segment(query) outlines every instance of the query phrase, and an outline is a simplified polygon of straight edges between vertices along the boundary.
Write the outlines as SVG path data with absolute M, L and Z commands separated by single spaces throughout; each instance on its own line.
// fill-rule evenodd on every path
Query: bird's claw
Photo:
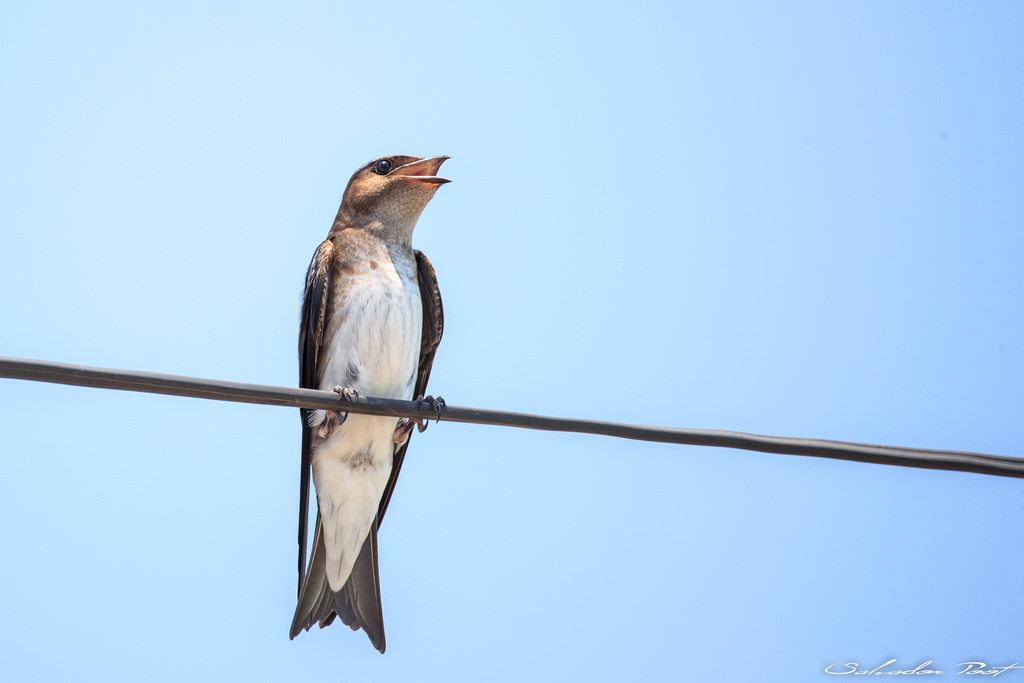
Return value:
M 445 406 L 445 400 L 441 397 L 425 396 L 421 395 L 416 399 L 422 403 L 428 403 L 436 412 L 436 417 L 435 421 L 439 422 Z M 420 421 L 416 419 L 415 423 L 419 432 L 425 431 L 427 427 L 427 420 Z
M 337 392 L 341 398 L 349 402 L 354 402 L 358 400 L 359 394 L 356 389 L 349 387 L 341 387 L 340 385 L 336 385 L 333 390 L 336 394 Z
M 337 411 L 329 411 L 327 417 L 334 422 L 334 426 L 340 426 L 346 421 L 349 415 L 349 409 L 348 404 L 357 401 L 359 396 L 358 391 L 350 387 L 342 387 L 338 385 L 333 388 L 334 393 L 338 393 L 340 398 L 346 402 L 346 406 L 343 414 Z

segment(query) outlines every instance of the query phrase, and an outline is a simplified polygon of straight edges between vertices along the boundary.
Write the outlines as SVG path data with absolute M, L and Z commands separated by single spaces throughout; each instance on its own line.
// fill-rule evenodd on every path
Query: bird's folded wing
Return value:
M 308 268 L 304 291 L 300 323 L 299 344 L 300 388 L 317 388 L 317 364 L 324 331 L 331 274 L 334 255 L 334 245 L 329 239 L 319 245 Z M 298 592 L 301 597 L 305 572 L 307 532 L 310 488 L 312 430 L 309 426 L 310 411 L 303 408 L 300 412 L 302 423 L 302 435 L 298 535 Z

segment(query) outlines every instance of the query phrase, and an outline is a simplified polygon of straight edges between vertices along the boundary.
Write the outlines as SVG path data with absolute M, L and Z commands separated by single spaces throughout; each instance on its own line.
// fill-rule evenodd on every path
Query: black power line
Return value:
M 503 411 L 446 405 L 441 418 L 445 421 L 505 426 L 541 430 L 592 434 L 655 442 L 731 448 L 770 453 L 807 456 L 919 468 L 961 471 L 1000 476 L 1024 478 L 1024 459 L 968 452 L 940 451 L 823 440 L 766 436 L 728 431 L 646 426 L 585 419 L 561 418 Z M 258 404 L 333 410 L 348 409 L 351 413 L 434 420 L 436 412 L 427 403 L 359 396 L 356 401 L 346 401 L 336 393 L 307 389 L 289 388 L 134 371 L 91 367 L 26 359 L 0 358 L 0 377 L 73 385 Z

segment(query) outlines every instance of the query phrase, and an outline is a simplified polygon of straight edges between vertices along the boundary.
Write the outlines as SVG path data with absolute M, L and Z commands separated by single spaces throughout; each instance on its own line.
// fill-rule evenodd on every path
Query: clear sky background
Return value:
M 452 404 L 620 421 L 1024 455 L 1024 8 L 1017 2 L 826 3 L 332 3 L 7 3 L 0 13 L 0 313 L 0 354 L 294 387 L 300 294 L 309 257 L 328 231 L 347 179 L 360 164 L 383 154 L 450 155 L 443 186 L 420 220 L 413 243 L 434 261 L 445 301 L 446 327 L 429 388 Z M 340 625 L 287 640 L 295 599 L 295 534 L 300 427 L 296 410 L 0 380 L 0 677 L 9 680 L 326 680 L 349 681 L 590 680 L 817 681 L 827 665 L 934 662 L 953 681 L 960 662 L 1024 663 L 1024 483 L 1016 479 L 443 423 L 415 437 L 381 534 L 380 563 L 388 653 Z

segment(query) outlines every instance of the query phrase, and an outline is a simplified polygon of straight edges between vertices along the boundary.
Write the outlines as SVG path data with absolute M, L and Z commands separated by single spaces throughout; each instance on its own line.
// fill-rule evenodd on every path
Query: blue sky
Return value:
M 449 155 L 444 186 L 424 213 L 413 241 L 436 265 L 447 321 L 429 388 L 453 404 L 570 416 L 1024 456 L 1024 202 L 1023 9 L 1016 3 L 598 3 L 586 5 L 403 3 L 37 3 L 6 6 L 0 14 L 0 195 L 5 217 L 0 262 L 0 354 L 294 387 L 299 296 L 308 259 L 328 230 L 349 175 L 365 161 L 384 154 Z M 951 680 L 962 662 L 1024 663 L 1019 624 L 1024 605 L 1024 489 L 1013 479 L 443 423 L 415 437 L 379 541 L 388 654 L 339 625 L 287 640 L 293 605 L 299 426 L 297 411 L 0 380 L 0 530 L 6 542 L 0 580 L 0 652 L 6 679 L 33 680 L 832 680 L 825 666 L 934 663 Z

